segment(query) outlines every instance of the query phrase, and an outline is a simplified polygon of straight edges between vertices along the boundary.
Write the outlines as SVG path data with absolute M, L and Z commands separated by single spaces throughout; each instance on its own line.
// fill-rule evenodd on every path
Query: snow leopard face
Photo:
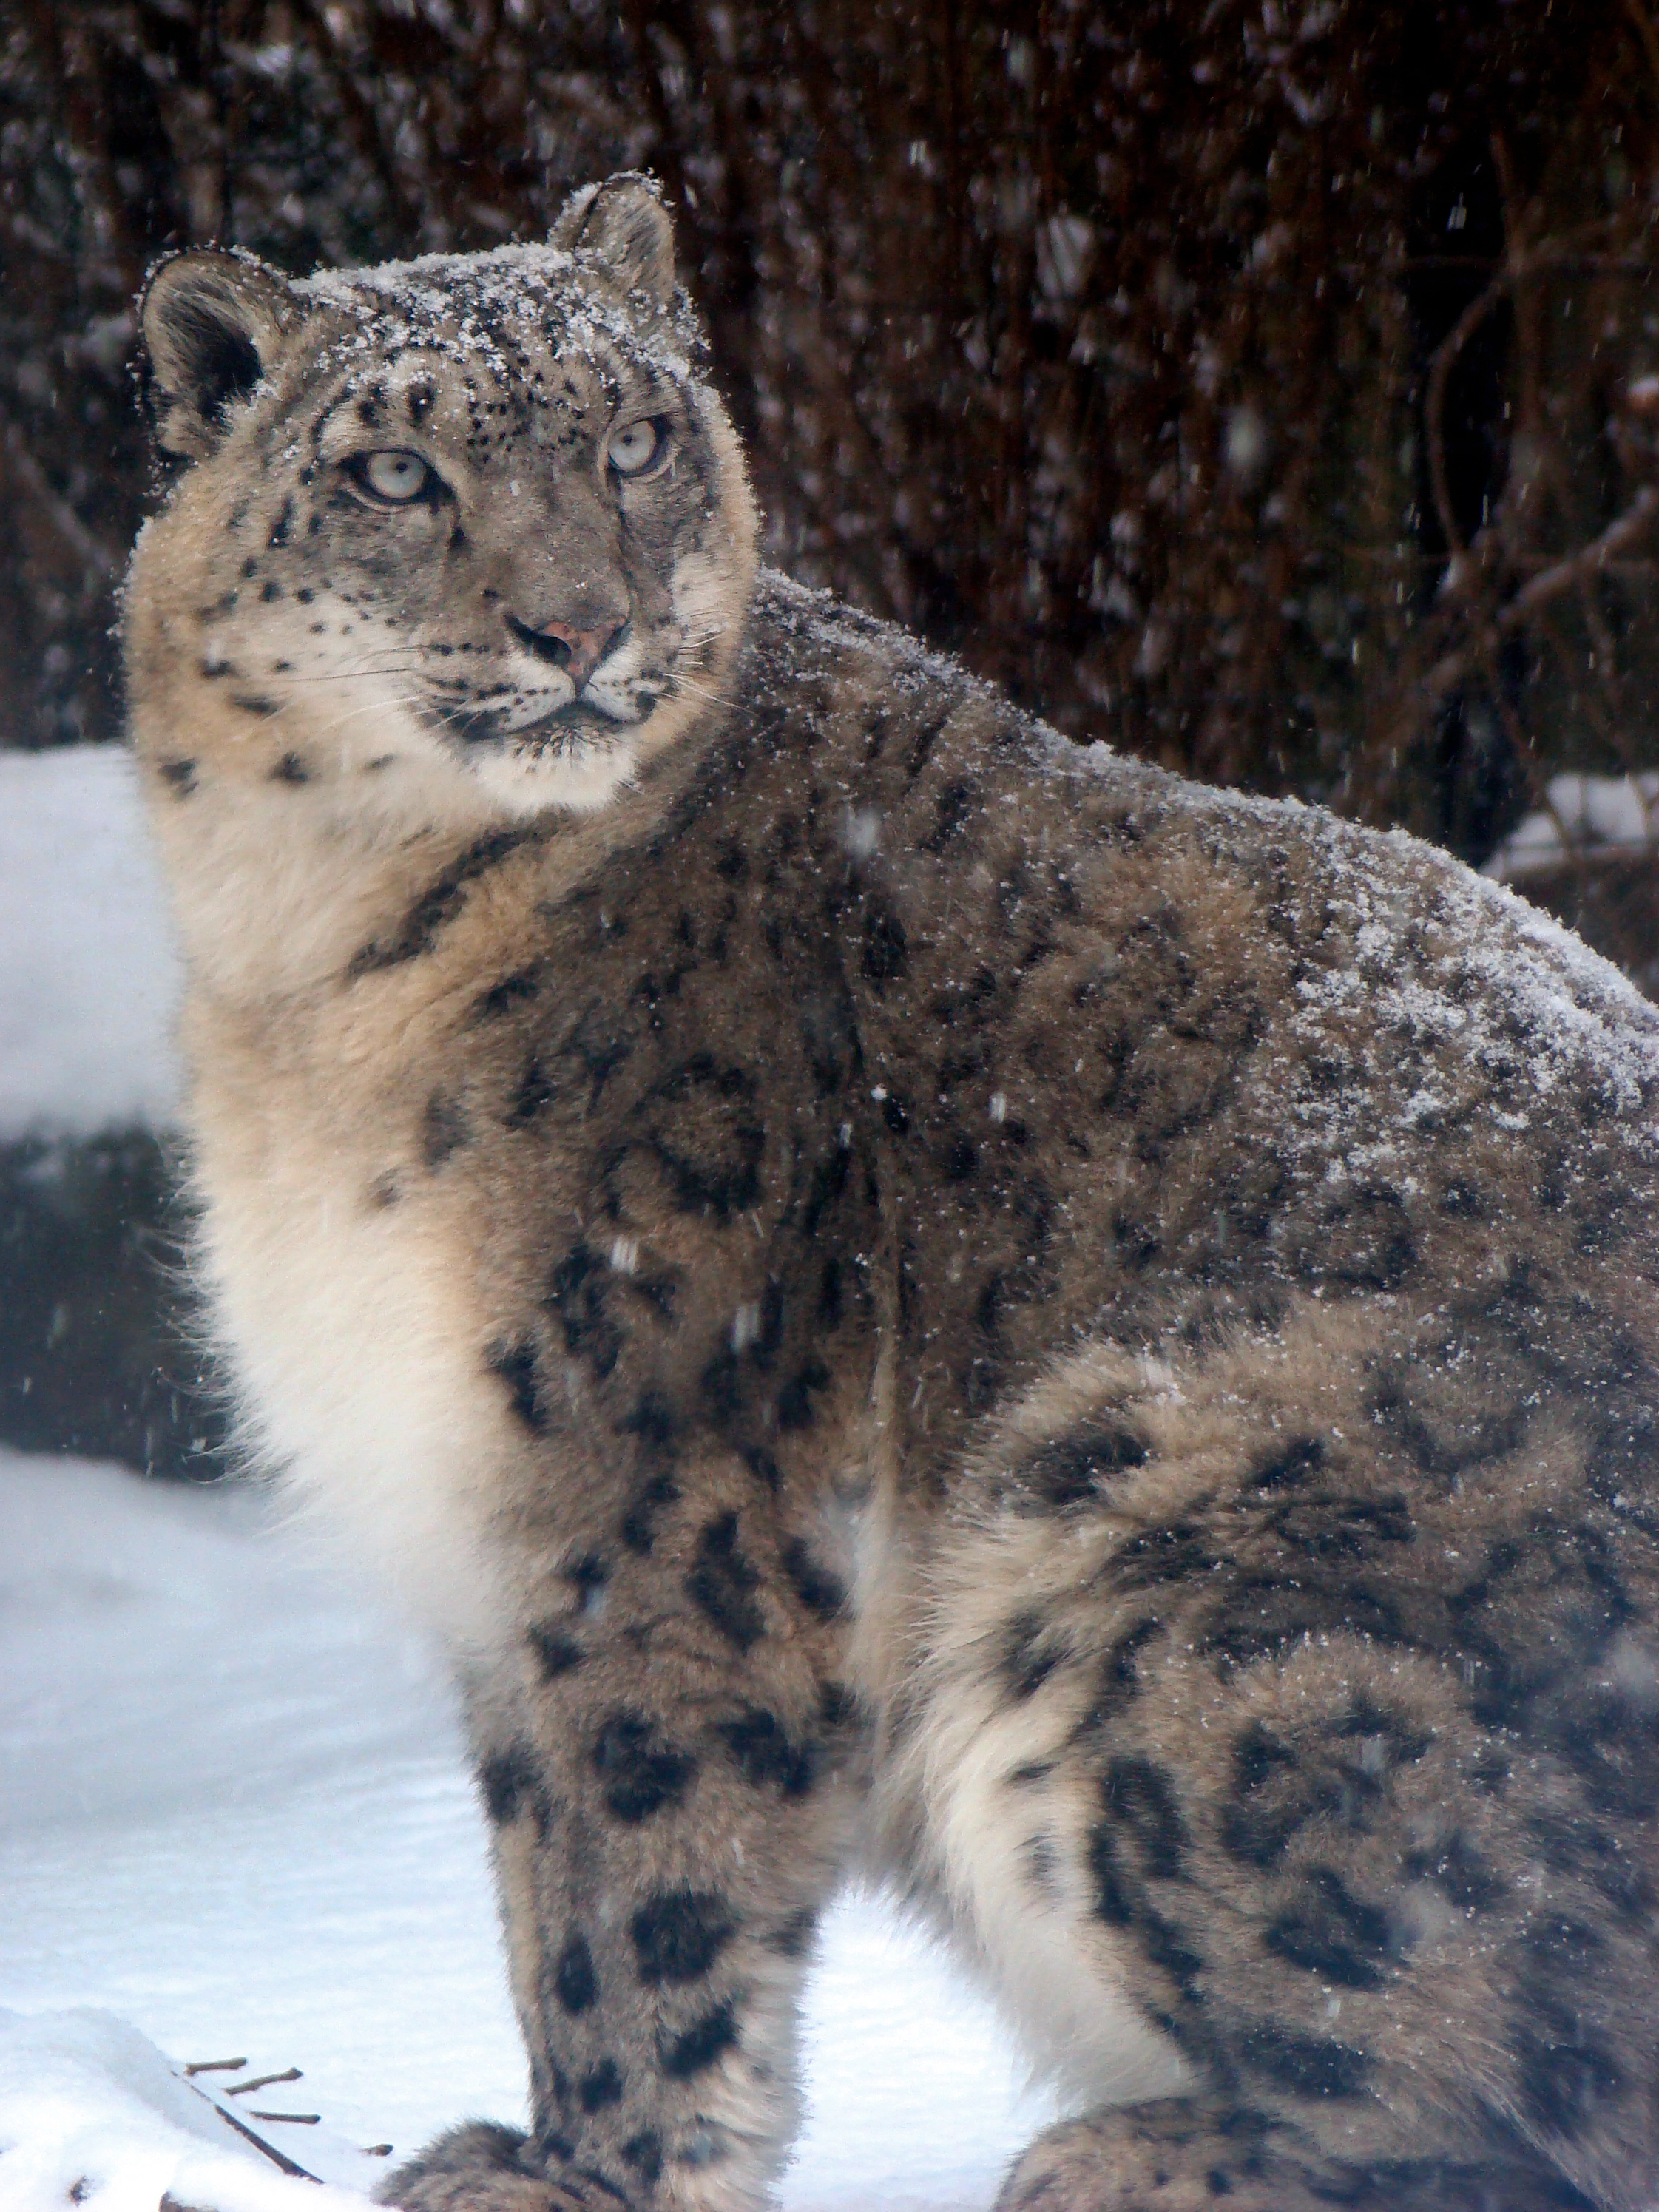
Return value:
M 190 465 L 161 521 L 181 618 L 202 678 L 270 742 L 290 737 L 301 774 L 403 760 L 448 768 L 514 812 L 597 805 L 714 700 L 738 639 L 753 579 L 755 514 L 734 434 L 715 395 L 691 368 L 700 335 L 674 275 L 668 219 L 647 181 L 625 177 L 576 197 L 549 243 L 289 281 L 240 255 L 194 252 L 164 264 L 151 283 L 142 318 L 159 443 Z

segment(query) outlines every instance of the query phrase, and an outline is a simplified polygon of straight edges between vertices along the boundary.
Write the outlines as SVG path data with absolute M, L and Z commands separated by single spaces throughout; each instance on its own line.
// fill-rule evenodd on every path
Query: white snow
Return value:
M 452 1696 L 421 1643 L 276 1528 L 254 1493 L 165 1487 L 105 1466 L 0 1455 L 0 2207 L 6 2212 L 63 2212 L 69 2187 L 85 2179 L 100 2212 L 154 2212 L 161 2191 L 222 2212 L 325 2212 L 331 2201 L 250 2152 L 161 2063 L 244 2056 L 261 2073 L 300 2065 L 303 2081 L 258 2094 L 260 2109 L 316 2112 L 345 2143 L 411 2150 L 439 2128 L 469 2115 L 523 2118 L 523 2064 L 506 1991 L 481 1820 L 466 1777 Z M 983 2002 L 933 1954 L 869 1900 L 849 1899 L 830 1915 L 807 2007 L 809 2129 L 784 2185 L 787 2208 L 985 2205 L 1002 2166 L 1050 2108 L 1018 2091 L 1017 2065 Z M 264 2130 L 301 2164 L 318 2131 L 293 2124 Z
M 384 2165 L 344 2147 L 331 2145 L 331 2159 L 318 2160 L 314 2131 L 307 2134 L 308 2179 L 289 2179 L 258 2150 L 250 2152 L 218 2103 L 197 2092 L 135 2028 L 106 2013 L 81 2008 L 76 2011 L 27 2017 L 0 2009 L 0 2202 L 21 2212 L 76 2203 L 115 2212 L 151 2212 L 167 2191 L 175 2202 L 234 2208 L 234 2212 L 294 2212 L 300 2203 L 343 2212 L 362 2206 Z M 316 2192 L 313 2181 L 336 2179 L 336 2166 L 350 2173 L 347 2185 Z
M 1517 881 L 1588 858 L 1624 858 L 1652 860 L 1659 850 L 1659 823 L 1655 811 L 1659 798 L 1659 772 L 1619 777 L 1567 774 L 1549 780 L 1544 806 L 1528 816 L 1488 859 L 1482 872 L 1499 880 Z
M 109 1126 L 168 1121 L 175 1109 L 178 1082 L 167 1041 L 179 980 L 161 881 L 143 831 L 133 763 L 119 749 L 87 746 L 32 753 L 0 750 L 0 1142 L 27 1134 L 85 1134 Z

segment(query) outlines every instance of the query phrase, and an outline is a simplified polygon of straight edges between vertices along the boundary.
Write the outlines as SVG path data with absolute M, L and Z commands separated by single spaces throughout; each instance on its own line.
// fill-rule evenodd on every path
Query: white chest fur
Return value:
M 356 1150 L 294 1112 L 249 1115 L 246 1097 L 231 1098 L 210 1079 L 198 1086 L 198 1179 L 208 1206 L 202 1250 L 222 1340 L 230 1350 L 240 1411 L 263 1462 L 279 1470 L 293 1503 L 325 1534 L 385 1577 L 403 1604 L 453 1639 L 488 1643 L 504 1615 L 503 1583 L 493 1562 L 491 1475 L 501 1452 L 501 1406 L 483 1369 L 466 1268 L 431 1215 L 373 1203 L 373 1167 Z

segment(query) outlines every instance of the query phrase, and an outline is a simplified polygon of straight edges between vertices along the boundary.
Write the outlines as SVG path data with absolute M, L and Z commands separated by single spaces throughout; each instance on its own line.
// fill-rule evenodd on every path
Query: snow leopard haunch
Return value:
M 905 635 L 754 569 L 754 507 L 649 184 L 625 177 L 576 198 L 550 243 L 289 283 L 238 256 L 189 253 L 160 269 L 143 318 L 160 442 L 185 465 L 135 556 L 125 619 L 134 735 L 183 933 L 201 1267 L 252 1441 L 449 1639 L 465 1690 L 532 2076 L 531 2132 L 476 2125 L 441 2140 L 388 2185 L 410 2212 L 615 2203 L 735 2211 L 765 2201 L 797 2125 L 796 2011 L 819 1911 L 852 1868 L 884 1880 L 970 1959 L 1074 2111 L 1009 2177 L 1009 2212 L 1329 2203 L 1646 2206 L 1659 2179 L 1653 2039 L 1659 1778 L 1659 1014 L 1568 935 L 1431 848 L 1071 746 Z

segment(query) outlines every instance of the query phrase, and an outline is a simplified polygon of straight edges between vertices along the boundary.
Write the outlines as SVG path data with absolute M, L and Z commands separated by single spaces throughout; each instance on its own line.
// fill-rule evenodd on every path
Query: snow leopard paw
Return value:
M 1260 2113 L 1190 2100 L 1170 2100 L 1061 2123 L 1042 2135 L 1014 2162 L 998 2198 L 994 2212 L 1330 2212 L 1334 2204 L 1352 2212 L 1561 2212 L 1584 2202 L 1548 2168 L 1528 2161 L 1512 2142 L 1494 2142 L 1490 2158 L 1452 2159 L 1403 2159 L 1352 2164 L 1323 2160 L 1298 2131 Z
M 1304 2199 L 1285 2189 L 1279 2161 L 1266 2156 L 1261 2126 L 1180 2100 L 1063 2121 L 1038 2137 L 1012 2165 L 997 2199 L 995 2212 L 1212 2212 L 1224 2196 L 1231 2212 L 1304 2212 Z
M 617 2189 L 598 2179 L 566 2172 L 551 2176 L 539 2167 L 526 2136 L 518 2130 L 489 2123 L 473 2121 L 445 2133 L 388 2177 L 377 2193 L 380 2203 L 399 2212 L 616 2212 L 623 2201 Z

